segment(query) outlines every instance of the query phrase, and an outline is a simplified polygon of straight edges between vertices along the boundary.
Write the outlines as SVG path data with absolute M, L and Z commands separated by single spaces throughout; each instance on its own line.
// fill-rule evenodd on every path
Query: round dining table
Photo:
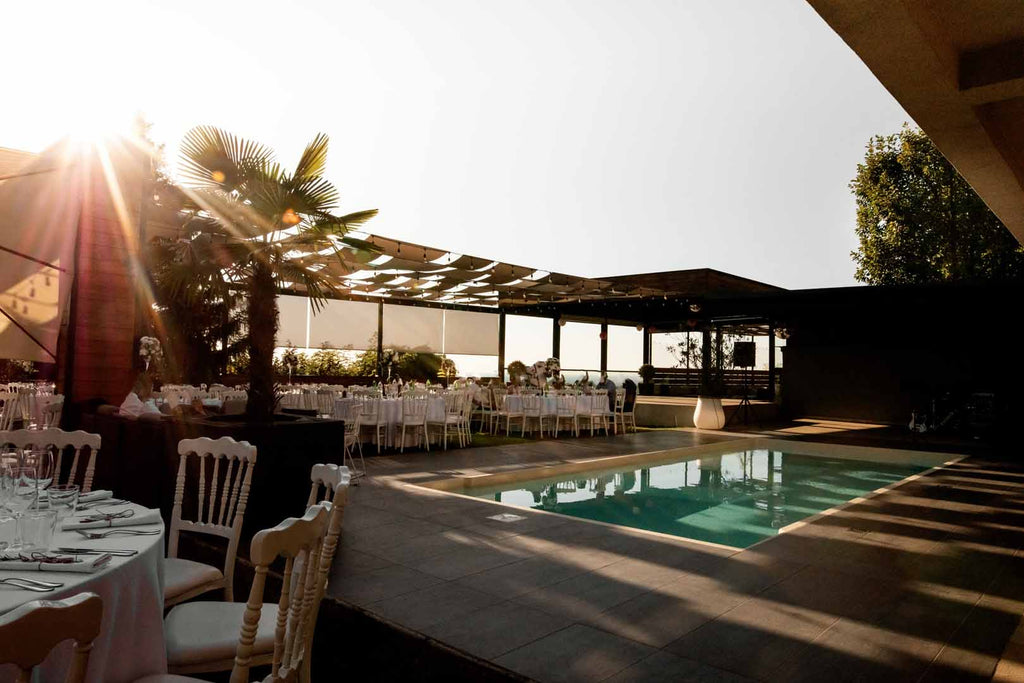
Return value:
M 103 601 L 102 628 L 91 652 L 86 681 L 100 683 L 126 683 L 151 674 L 165 673 L 167 668 L 163 624 L 163 589 L 164 527 L 161 523 L 117 528 L 145 530 L 159 529 L 159 534 L 139 536 L 117 533 L 102 539 L 89 539 L 75 531 L 56 531 L 51 548 L 135 551 L 134 556 L 113 556 L 107 564 L 93 573 L 81 573 L 50 571 L 16 571 L 0 570 L 0 579 L 18 577 L 65 584 L 51 592 L 35 592 L 0 584 L 0 616 L 32 600 L 57 600 L 85 592 L 97 593 Z M 72 642 L 66 641 L 54 649 L 35 673 L 34 681 L 63 681 L 71 660 Z M 136 517 L 147 509 L 133 504 L 93 508 L 108 513 L 133 509 Z M 0 683 L 16 680 L 17 672 L 13 665 L 0 665 Z M 96 555 L 80 554 L 79 558 L 85 561 L 96 560 Z M 101 533 L 110 529 L 94 529 Z

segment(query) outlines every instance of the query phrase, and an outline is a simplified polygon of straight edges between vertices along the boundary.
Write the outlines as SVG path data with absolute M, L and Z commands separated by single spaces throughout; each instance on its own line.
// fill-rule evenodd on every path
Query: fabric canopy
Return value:
M 55 147 L 0 178 L 0 358 L 56 362 L 57 344 L 62 320 L 69 299 L 75 236 L 80 213 L 82 184 L 76 166 L 66 154 L 66 148 Z
M 309 299 L 305 297 L 291 296 L 278 296 L 277 300 L 279 313 L 279 325 L 275 342 L 278 347 L 292 346 L 302 348 L 308 348 L 308 319 Z
M 378 304 L 374 302 L 366 302 L 339 300 L 328 300 L 320 311 L 311 315 L 310 328 L 309 347 L 360 350 L 376 349 L 376 340 L 378 321 Z
M 443 309 L 395 305 L 384 305 L 383 342 L 384 347 L 407 351 L 442 353 L 442 340 Z
M 499 318 L 496 314 L 455 310 L 446 310 L 444 316 L 444 354 L 498 355 Z

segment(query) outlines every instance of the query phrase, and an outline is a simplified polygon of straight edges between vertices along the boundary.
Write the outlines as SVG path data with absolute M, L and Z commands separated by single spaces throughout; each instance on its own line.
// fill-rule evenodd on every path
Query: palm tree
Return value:
M 248 416 L 253 419 L 270 419 L 275 407 L 273 354 L 278 321 L 277 294 L 283 287 L 304 292 L 318 309 L 328 293 L 336 292 L 331 277 L 351 272 L 343 255 L 345 247 L 344 235 L 352 228 L 363 225 L 378 212 L 372 209 L 340 216 L 334 215 L 340 194 L 324 177 L 329 137 L 320 133 L 307 145 L 294 170 L 288 172 L 279 165 L 268 148 L 213 127 L 203 126 L 191 129 L 182 141 L 179 173 L 185 182 L 183 189 L 198 209 L 192 227 L 194 245 L 209 262 L 219 265 L 225 283 L 246 293 L 246 320 L 248 331 L 249 371 Z

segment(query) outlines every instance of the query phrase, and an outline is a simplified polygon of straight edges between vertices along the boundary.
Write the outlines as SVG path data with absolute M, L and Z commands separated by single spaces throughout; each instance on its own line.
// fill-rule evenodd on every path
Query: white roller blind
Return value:
M 308 347 L 307 332 L 307 320 L 308 298 L 304 297 L 286 295 L 277 297 L 279 313 L 279 327 L 276 338 L 276 347 L 292 346 L 301 348 Z
M 411 351 L 442 353 L 442 343 L 443 310 L 439 309 L 385 304 L 384 309 L 383 332 L 383 347 Z
M 318 313 L 311 313 L 309 344 L 312 349 L 324 346 L 335 349 L 367 350 L 376 348 L 378 306 L 376 302 L 328 300 Z
M 499 316 L 494 314 L 453 310 L 445 310 L 444 315 L 444 354 L 490 355 L 497 356 L 498 350 Z

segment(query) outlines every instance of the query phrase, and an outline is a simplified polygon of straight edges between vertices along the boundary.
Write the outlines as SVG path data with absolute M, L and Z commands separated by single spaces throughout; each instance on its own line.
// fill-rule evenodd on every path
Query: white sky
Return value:
M 853 284 L 854 202 L 847 186 L 871 134 L 895 132 L 908 117 L 857 58 L 803 0 L 521 0 L 510 4 L 482 0 L 230 2 L 167 2 L 6 2 L 0 9 L 5 38 L 4 105 L 0 110 L 0 146 L 37 150 L 84 122 L 123 120 L 138 108 L 155 124 L 154 137 L 166 144 L 172 161 L 181 135 L 192 125 L 210 123 L 269 144 L 290 164 L 316 132 L 327 132 L 333 141 L 328 175 L 342 190 L 344 210 L 381 209 L 369 230 L 402 239 L 549 270 L 592 276 L 708 266 L 792 288 Z

